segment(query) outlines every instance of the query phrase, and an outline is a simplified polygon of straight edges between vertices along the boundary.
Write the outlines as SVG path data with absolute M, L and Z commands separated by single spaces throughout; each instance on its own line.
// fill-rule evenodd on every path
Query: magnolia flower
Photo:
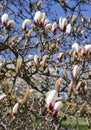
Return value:
M 38 55 L 34 55 L 34 65 L 36 65 L 37 67 L 38 63 L 38 59 L 39 59 Z
M 65 18 L 60 17 L 59 20 L 59 26 L 61 30 L 61 31 L 65 32 L 67 23 L 67 19 Z
M 22 29 L 25 30 L 26 30 L 26 27 L 29 26 L 29 25 L 31 21 L 29 19 L 25 19 L 22 24 Z
M 85 45 L 85 48 L 88 54 L 90 52 L 91 54 L 91 44 L 87 44 L 89 45 Z
M 18 109 L 19 105 L 19 103 L 16 103 L 13 108 L 12 112 L 13 116 L 16 116 L 17 114 Z
M 49 23 L 45 26 L 45 32 L 49 31 L 52 27 L 52 25 L 53 24 Z
M 72 76 L 72 78 L 76 78 L 78 75 L 80 71 L 80 69 L 78 65 L 75 65 L 73 69 Z
M 60 62 L 61 61 L 63 57 L 63 53 L 62 52 L 58 54 L 57 58 Z
M 88 49 L 85 48 L 85 46 L 82 46 L 81 48 L 81 52 L 80 50 L 82 56 L 86 56 L 88 53 Z
M 72 45 L 72 49 L 76 49 L 75 50 L 79 49 L 79 47 L 78 43 L 74 42 Z
M 45 19 L 44 22 L 44 26 L 45 26 L 50 22 L 49 19 Z
M 57 23 L 55 21 L 52 26 L 52 32 L 55 33 L 56 33 L 57 29 Z
M 6 26 L 8 19 L 8 14 L 3 14 L 1 18 L 2 25 L 5 25 Z
M 81 87 L 82 83 L 81 81 L 77 84 L 76 89 L 78 91 L 79 91 Z
M 53 91 L 49 91 L 47 96 L 46 101 L 47 104 L 49 109 L 52 109 L 57 98 L 58 94 L 56 90 L 51 90 Z
M 56 117 L 57 116 L 60 109 L 61 107 L 62 109 L 63 105 L 61 101 L 57 101 L 54 105 L 53 117 Z
M 66 28 L 66 34 L 69 36 L 71 32 L 71 24 L 68 24 Z
M 34 22 L 35 26 L 38 22 L 38 24 L 42 24 L 42 22 L 45 17 L 45 13 L 40 12 L 42 11 L 37 11 L 35 14 L 34 18 Z
M 13 20 L 9 20 L 7 23 L 7 28 L 9 28 L 15 24 L 15 21 Z
M 73 51 L 73 56 L 78 56 L 79 51 L 79 47 L 78 43 L 74 42 L 76 43 L 73 43 L 72 47 Z

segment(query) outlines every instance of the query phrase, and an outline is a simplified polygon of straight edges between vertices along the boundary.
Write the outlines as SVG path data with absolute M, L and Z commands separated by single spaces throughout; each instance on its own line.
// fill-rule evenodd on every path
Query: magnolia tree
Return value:
M 90 101 L 91 97 L 91 91 L 90 87 L 91 83 L 91 45 L 90 41 L 91 29 L 91 18 L 83 16 L 84 6 L 85 4 L 89 10 L 91 2 L 88 0 L 87 1 L 83 0 L 76 1 L 72 3 L 58 0 L 57 1 L 53 0 L 50 4 L 50 1 L 26 1 L 22 3 L 21 0 L 16 2 L 12 1 L 2 1 L 0 3 L 0 18 L 1 16 L 0 25 L 0 121 L 0 125 L 1 129 L 5 130 L 14 129 L 12 130 L 25 129 L 32 129 L 59 130 L 61 127 L 63 121 L 70 117 L 84 117 L 90 127 L 91 105 Z M 60 10 L 64 11 L 64 17 L 61 13 L 59 18 L 57 18 L 59 11 L 53 14 L 53 5 L 57 5 Z

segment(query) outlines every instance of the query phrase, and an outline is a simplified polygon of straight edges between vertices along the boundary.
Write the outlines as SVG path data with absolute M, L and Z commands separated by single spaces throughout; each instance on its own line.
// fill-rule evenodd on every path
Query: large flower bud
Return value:
M 78 56 L 79 51 L 79 47 L 78 43 L 74 42 L 72 46 L 73 54 L 74 57 Z
M 82 81 L 78 82 L 78 83 L 76 87 L 76 90 L 79 91 L 82 86 L 80 85 L 82 85 Z
M 26 27 L 29 26 L 29 25 L 31 21 L 29 19 L 25 19 L 22 24 L 22 29 L 25 30 L 26 30 Z
M 46 102 L 49 109 L 53 109 L 54 104 L 57 98 L 58 94 L 56 90 L 51 90 L 53 91 L 49 91 L 47 95 Z
M 55 34 L 57 30 L 57 23 L 55 21 L 52 26 L 52 32 Z
M 57 79 L 57 80 L 55 84 L 55 89 L 58 93 L 60 91 L 60 87 L 62 83 L 62 78 L 61 78 Z
M 41 20 L 45 18 L 45 13 L 40 12 L 42 11 L 38 11 L 35 13 L 34 20 L 34 24 L 36 25 L 37 24 L 41 24 Z
M 62 52 L 57 55 L 57 58 L 60 62 L 62 60 L 64 52 L 63 54 Z
M 65 32 L 66 31 L 67 19 L 65 18 L 60 17 L 59 20 L 59 26 L 62 32 Z
M 46 34 L 51 28 L 52 30 L 52 25 L 53 24 L 49 23 L 45 26 L 45 30 Z
M 17 114 L 18 109 L 19 105 L 19 103 L 16 103 L 13 108 L 12 112 L 13 116 L 16 116 Z
M 15 23 L 15 21 L 13 20 L 9 20 L 7 23 L 7 28 L 10 29 L 10 27 L 14 25 Z
M 85 46 L 82 46 L 80 52 L 82 57 L 83 55 L 83 57 L 87 56 L 88 51 L 86 50 Z
M 6 26 L 8 19 L 8 14 L 3 14 L 1 18 L 2 25 Z
M 66 28 L 66 34 L 69 36 L 71 32 L 71 24 L 68 24 Z
M 69 85 L 68 92 L 68 97 L 70 97 L 72 93 L 73 89 L 73 81 L 71 81 Z
M 75 79 L 78 75 L 80 73 L 80 69 L 78 65 L 75 65 L 72 72 L 72 78 L 74 78 Z
M 85 45 L 85 47 L 87 54 L 91 53 L 91 44 L 87 44 L 89 45 Z
M 56 117 L 57 116 L 59 111 L 63 106 L 62 102 L 61 101 L 57 101 L 54 105 L 53 117 Z

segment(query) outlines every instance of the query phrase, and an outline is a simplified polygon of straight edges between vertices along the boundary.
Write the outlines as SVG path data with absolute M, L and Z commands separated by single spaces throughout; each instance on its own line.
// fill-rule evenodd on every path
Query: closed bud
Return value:
M 66 28 L 66 34 L 69 36 L 71 33 L 71 24 L 68 24 Z
M 18 109 L 19 105 L 19 103 L 16 103 L 13 108 L 12 113 L 13 116 L 16 116 L 17 114 Z
M 73 67 L 72 76 L 73 79 L 77 78 L 78 74 L 79 76 L 80 70 L 80 69 L 78 65 L 76 65 Z
M 55 34 L 57 30 L 57 23 L 55 21 L 52 26 L 52 32 Z
M 87 56 L 87 51 L 85 47 L 86 46 L 82 46 L 80 50 L 81 57 L 82 56 L 84 57 Z
M 6 26 L 7 24 L 8 18 L 8 14 L 3 14 L 1 18 L 2 25 Z
M 27 88 L 24 96 L 22 100 L 22 103 L 25 104 L 26 104 L 30 93 L 30 89 L 28 88 Z
M 62 32 L 65 32 L 66 31 L 67 19 L 65 18 L 60 17 L 59 20 L 59 27 Z
M 77 17 L 76 15 L 73 15 L 71 19 L 71 25 L 74 25 L 76 21 Z
M 78 92 L 82 86 L 80 85 L 82 85 L 82 81 L 81 81 L 77 84 L 76 89 Z
M 70 97 L 72 93 L 73 89 L 73 81 L 71 81 L 70 85 L 69 83 L 68 93 L 68 97 Z
M 24 30 L 25 31 L 27 27 L 28 25 L 29 27 L 30 21 L 31 23 L 30 19 L 25 19 L 22 24 L 22 30 Z
M 62 52 L 57 55 L 57 58 L 60 62 L 62 60 L 64 52 L 63 54 Z
M 9 20 L 7 23 L 7 28 L 10 29 L 14 24 L 15 26 L 15 21 L 13 20 Z
M 60 78 L 56 81 L 55 85 L 55 89 L 58 93 L 60 91 L 60 87 L 62 83 L 62 78 Z
M 53 117 L 56 117 L 57 116 L 59 111 L 63 106 L 62 102 L 61 101 L 57 101 L 54 105 Z
M 64 69 L 64 71 L 63 76 L 66 81 L 68 79 L 67 70 L 68 69 Z
M 16 74 L 19 74 L 21 69 L 22 63 L 22 58 L 18 59 L 17 58 L 16 69 L 15 67 L 16 70 Z
M 44 55 L 41 62 L 40 63 L 41 66 L 44 67 L 45 67 L 48 56 L 46 55 Z
M 45 26 L 45 31 L 46 33 L 50 30 L 52 29 L 52 25 L 53 24 L 49 23 Z
M 39 1 L 37 4 L 37 8 L 39 11 L 42 3 L 42 2 L 43 1 Z

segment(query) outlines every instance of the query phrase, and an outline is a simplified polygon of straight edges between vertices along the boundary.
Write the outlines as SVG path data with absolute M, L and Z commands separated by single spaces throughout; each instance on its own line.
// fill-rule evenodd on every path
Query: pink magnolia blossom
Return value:
M 61 101 L 57 101 L 54 105 L 53 117 L 56 117 L 57 116 L 59 111 L 63 106 L 62 102 Z
M 19 103 L 16 103 L 13 108 L 12 112 L 13 116 L 16 116 L 17 114 L 18 109 L 19 105 Z
M 3 14 L 1 18 L 2 25 L 6 26 L 8 19 L 8 14 Z
M 67 19 L 65 18 L 60 17 L 59 20 L 59 26 L 62 32 L 65 32 L 66 31 Z
M 55 33 L 56 33 L 57 29 L 57 23 L 55 21 L 52 26 L 52 32 Z
M 26 27 L 29 26 L 30 22 L 31 22 L 30 19 L 25 19 L 22 24 L 22 29 L 25 30 L 26 30 Z
M 56 90 L 51 90 L 53 91 L 49 91 L 48 96 L 47 94 L 46 102 L 49 109 L 53 109 L 54 104 L 57 98 L 58 94 Z

